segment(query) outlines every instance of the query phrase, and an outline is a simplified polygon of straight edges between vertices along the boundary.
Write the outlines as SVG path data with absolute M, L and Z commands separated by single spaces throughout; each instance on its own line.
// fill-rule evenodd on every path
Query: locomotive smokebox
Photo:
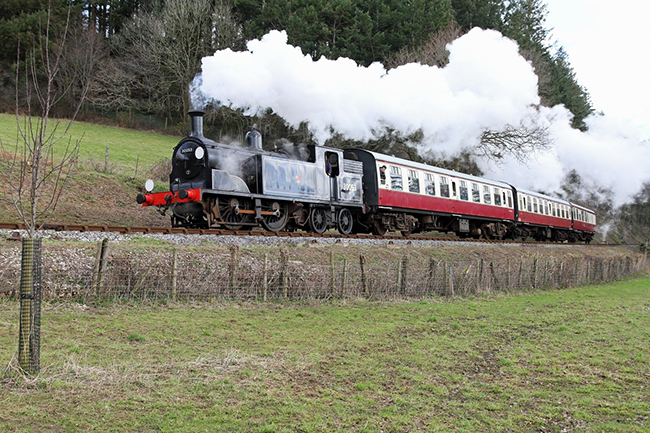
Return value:
M 187 113 L 190 117 L 191 126 L 190 137 L 204 138 L 203 131 L 203 118 L 205 111 L 195 110 Z

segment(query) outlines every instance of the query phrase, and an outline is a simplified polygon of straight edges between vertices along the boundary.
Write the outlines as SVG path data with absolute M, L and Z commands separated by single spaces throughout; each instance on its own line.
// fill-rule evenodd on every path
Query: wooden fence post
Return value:
M 496 274 L 494 268 L 493 262 L 491 261 L 489 266 L 492 277 L 492 279 L 494 283 L 494 287 L 495 291 L 499 286 L 499 282 Z M 490 292 L 492 291 L 491 289 Z
M 343 259 L 343 264 L 341 282 L 341 297 L 344 296 L 346 287 L 347 273 L 347 259 Z
M 171 272 L 172 270 L 171 287 L 171 292 L 172 300 L 176 301 L 177 297 L 177 275 L 178 277 L 177 270 L 177 263 L 178 255 L 177 250 L 178 249 L 174 248 L 172 254 L 172 265 Z
M 109 155 L 109 148 L 107 145 L 105 153 L 104 173 L 108 173 Z
M 448 265 L 449 286 L 449 287 L 451 298 L 455 297 L 454 289 L 453 274 L 453 268 L 451 264 Z
M 434 292 L 435 284 L 436 268 L 437 270 L 435 259 L 431 258 L 429 264 L 429 276 L 428 274 L 429 279 L 428 290 L 429 294 L 433 293 Z
M 280 249 L 281 267 L 281 276 L 280 274 L 281 288 L 285 300 L 288 296 L 288 256 L 285 250 L 282 248 Z
M 236 245 L 232 245 L 230 248 L 231 258 L 229 266 L 229 285 L 231 296 L 235 294 L 237 283 L 237 273 L 239 253 L 239 247 Z
M 329 257 L 330 277 L 330 296 L 334 295 L 335 278 L 334 265 L 334 252 L 332 248 L 330 251 Z
M 406 295 L 407 276 L 408 262 L 408 257 L 404 256 L 401 260 L 400 267 L 401 270 L 400 275 L 400 294 L 402 295 Z
M 366 297 L 370 296 L 369 290 L 366 279 L 365 266 L 365 259 L 363 255 L 360 255 L 360 263 L 361 279 L 362 291 Z
M 93 272 L 93 277 L 91 283 L 94 293 L 95 297 L 101 296 L 103 293 L 104 279 L 105 273 L 104 273 L 107 256 L 108 256 L 109 244 L 108 238 L 104 238 L 102 242 L 98 242 L 98 246 L 96 255 L 96 259 Z
M 98 286 L 100 270 L 100 265 L 102 249 L 102 241 L 98 241 L 97 244 L 95 259 L 92 276 L 91 279 L 91 283 L 90 288 L 91 286 L 93 296 L 97 299 L 98 293 Z
M 266 303 L 267 299 L 268 283 L 268 253 L 264 254 L 263 276 L 262 283 L 263 295 L 263 299 Z

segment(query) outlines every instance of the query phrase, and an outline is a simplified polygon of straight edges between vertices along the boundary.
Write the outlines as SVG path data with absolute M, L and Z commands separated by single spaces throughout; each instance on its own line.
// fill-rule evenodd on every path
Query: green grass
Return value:
M 109 147 L 109 163 L 120 168 L 128 169 L 129 173 L 133 172 L 137 162 L 140 168 L 153 166 L 157 162 L 166 157 L 170 158 L 173 148 L 179 142 L 179 137 L 92 124 L 80 122 L 74 122 L 69 134 L 63 143 L 57 144 L 57 151 L 62 151 L 69 138 L 74 142 L 81 139 L 79 156 L 82 161 L 89 160 L 104 165 L 106 147 Z M 18 136 L 17 131 L 16 116 L 8 114 L 0 114 L 0 139 L 7 149 L 15 145 Z M 58 129 L 63 130 L 67 125 L 67 121 L 60 120 Z M 49 120 L 56 123 L 56 119 Z
M 397 431 L 598 431 L 627 432 L 650 431 L 650 278 L 609 285 L 499 297 L 401 303 L 377 303 L 360 300 L 337 304 L 181 304 L 80 306 L 76 304 L 58 303 L 44 305 L 40 376 L 25 378 L 9 367 L 0 381 L 0 431 L 160 431 L 165 432 L 238 431 L 252 432 Z M 0 306 L 0 363 L 14 366 L 18 329 L 18 303 L 4 301 Z

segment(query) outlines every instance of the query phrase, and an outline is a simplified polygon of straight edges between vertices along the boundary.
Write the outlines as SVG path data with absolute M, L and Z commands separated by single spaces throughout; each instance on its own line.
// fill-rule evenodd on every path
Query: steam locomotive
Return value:
M 289 145 L 270 151 L 262 150 L 262 135 L 253 129 L 246 134 L 246 147 L 218 143 L 203 136 L 203 111 L 189 112 L 191 120 L 191 134 L 179 142 L 173 152 L 169 192 L 151 193 L 153 185 L 148 182 L 146 194 L 138 194 L 137 201 L 144 206 L 158 206 L 163 214 L 170 210 L 172 227 L 201 228 L 222 227 L 235 230 L 260 226 L 272 232 L 300 230 L 319 233 L 335 227 L 341 234 L 368 233 L 383 235 L 388 231 L 400 231 L 404 236 L 423 231 L 453 232 L 462 238 L 512 239 L 532 237 L 537 240 L 590 242 L 595 232 L 596 218 L 594 211 L 568 201 L 521 189 L 509 184 L 485 179 L 360 149 L 340 149 L 311 145 Z

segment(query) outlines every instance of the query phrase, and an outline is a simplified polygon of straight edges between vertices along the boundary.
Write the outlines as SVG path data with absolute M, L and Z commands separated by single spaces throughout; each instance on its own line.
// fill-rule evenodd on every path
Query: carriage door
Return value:
M 330 201 L 338 201 L 338 185 L 337 178 L 340 172 L 339 161 L 339 155 L 334 152 L 325 152 L 325 171 L 329 178 L 330 186 Z

